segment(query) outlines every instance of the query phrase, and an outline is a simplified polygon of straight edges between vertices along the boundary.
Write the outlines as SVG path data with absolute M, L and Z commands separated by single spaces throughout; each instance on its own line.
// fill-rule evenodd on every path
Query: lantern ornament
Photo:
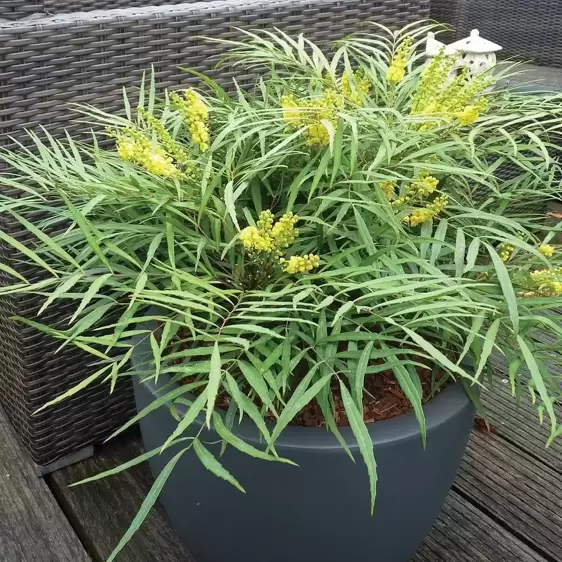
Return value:
M 434 57 L 440 53 L 446 46 L 445 44 L 435 39 L 435 35 L 433 32 L 429 32 L 427 36 L 426 43 L 425 52 L 426 58 L 430 59 Z
M 471 75 L 476 75 L 489 70 L 496 64 L 496 53 L 503 48 L 499 45 L 481 37 L 477 29 L 473 29 L 468 37 L 457 41 L 449 45 L 445 45 L 435 39 L 434 33 L 429 32 L 426 41 L 426 56 L 429 60 L 444 49 L 445 55 L 458 55 L 458 60 L 455 66 L 455 71 L 467 67 Z

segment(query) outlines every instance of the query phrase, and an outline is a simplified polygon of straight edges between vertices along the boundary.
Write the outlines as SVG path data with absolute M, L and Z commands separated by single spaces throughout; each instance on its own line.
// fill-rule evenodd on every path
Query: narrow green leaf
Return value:
M 189 384 L 182 384 L 178 386 L 171 391 L 164 394 L 151 402 L 131 419 L 122 426 L 120 427 L 104 441 L 107 442 L 141 420 L 143 418 L 147 416 L 148 414 L 162 406 L 170 404 L 177 398 L 189 392 L 206 384 L 207 383 L 202 381 Z M 160 453 L 162 449 L 155 449 Z
M 163 451 L 173 443 L 177 438 L 181 436 L 186 429 L 192 424 L 203 409 L 207 401 L 207 389 L 204 389 L 202 393 L 196 398 L 188 409 L 186 413 L 179 423 L 177 427 L 162 446 L 160 451 Z
M 299 384 L 280 415 L 276 425 L 272 433 L 272 442 L 274 442 L 283 430 L 302 409 L 306 405 L 313 400 L 320 391 L 331 379 L 331 375 L 325 376 L 308 388 L 311 378 L 310 372 Z M 316 372 L 311 370 L 312 373 Z
M 526 341 L 519 335 L 517 335 L 517 340 L 535 387 L 551 420 L 552 431 L 556 430 L 557 419 L 552 402 L 544 381 L 542 373 L 533 354 Z
M 222 377 L 222 366 L 218 340 L 215 341 L 212 356 L 211 354 L 210 366 L 209 381 L 207 387 L 207 404 L 206 423 L 208 428 L 210 428 L 210 423 L 220 384 Z
M 154 380 L 157 381 L 160 373 L 161 365 L 161 352 L 159 343 L 156 338 L 154 332 L 150 332 L 150 344 L 153 356 L 154 372 Z
M 250 363 L 243 361 L 238 361 L 237 363 L 243 375 L 253 390 L 254 390 L 261 400 L 276 417 L 278 415 L 275 407 L 272 401 L 267 387 L 265 383 L 263 375 Z
M 242 393 L 233 377 L 227 372 L 226 377 L 227 385 L 233 400 L 235 401 L 241 411 L 246 413 L 248 416 L 254 423 L 261 433 L 271 449 L 271 436 L 263 418 L 257 407 L 247 396 Z
M 23 217 L 11 210 L 11 213 L 25 228 L 27 230 L 33 234 L 47 246 L 51 251 L 71 264 L 76 270 L 82 271 L 81 265 L 77 263 L 75 259 L 50 237 L 32 223 L 28 221 Z
M 119 553 L 125 546 L 140 527 L 157 500 L 169 476 L 182 456 L 188 448 L 184 448 L 173 457 L 159 474 L 128 529 L 121 539 L 118 544 L 109 557 L 107 562 L 113 562 Z
M 504 263 L 494 248 L 486 243 L 486 246 L 491 257 L 502 291 L 504 295 L 514 331 L 517 334 L 519 330 L 519 317 L 516 293 L 515 292 L 509 273 Z
M 9 266 L 2 263 L 0 263 L 0 271 L 2 271 L 20 280 L 24 283 L 29 285 L 29 282 L 20 274 L 15 270 Z
M 102 263 L 106 266 L 109 271 L 113 271 L 111 266 L 100 246 L 96 238 L 102 238 L 98 233 L 94 234 L 87 219 L 72 203 L 68 197 L 67 198 L 62 192 L 61 195 L 66 204 L 71 216 L 78 226 L 84 235 L 90 247 Z
M 389 322 L 399 327 L 403 330 L 425 351 L 438 363 L 452 371 L 462 376 L 475 381 L 475 378 L 470 376 L 466 371 L 459 366 L 455 364 L 438 349 L 435 346 L 411 329 L 404 325 L 400 325 L 391 319 L 388 319 Z
M 426 427 L 425 416 L 423 411 L 421 387 L 418 380 L 418 386 L 411 378 L 418 375 L 412 373 L 403 365 L 395 365 L 392 369 L 395 376 L 402 390 L 413 407 L 416 418 L 420 427 L 422 442 L 425 449 L 426 443 Z
M 34 412 L 35 415 L 51 406 L 69 398 L 87 387 L 98 379 L 113 366 L 110 364 L 99 369 L 62 394 L 58 396 L 54 399 L 48 402 Z
M 466 265 L 464 269 L 463 273 L 470 271 L 474 268 L 479 253 L 480 247 L 480 238 L 476 237 L 471 240 L 469 245 L 466 257 Z
M 343 403 L 350 425 L 367 468 L 370 486 L 371 506 L 371 514 L 373 513 L 375 504 L 377 479 L 377 468 L 374 454 L 372 441 L 363 419 L 363 415 L 352 398 L 344 383 L 340 379 L 340 386 Z
M 475 378 L 479 378 L 480 375 L 487 363 L 489 357 L 494 348 L 496 339 L 501 323 L 501 318 L 496 318 L 498 319 L 494 320 L 488 329 L 484 340 L 478 366 L 475 374 Z
M 29 249 L 18 241 L 4 232 L 5 231 L 0 230 L 0 239 L 20 252 L 37 264 L 48 271 L 57 278 L 58 276 L 55 270 L 50 267 L 47 263 L 34 252 Z
M 176 268 L 175 255 L 175 246 L 174 229 L 172 221 L 170 216 L 168 216 L 166 222 L 166 234 L 168 254 L 168 259 L 169 257 L 171 267 L 174 269 Z
M 86 292 L 79 305 L 72 317 L 70 323 L 71 325 L 82 312 L 91 301 L 97 294 L 106 281 L 112 277 L 112 273 L 109 273 L 96 277 Z
M 197 438 L 193 442 L 194 451 L 204 467 L 216 476 L 225 480 L 242 492 L 245 493 L 244 488 L 239 483 L 222 465 L 201 443 Z
M 456 241 L 454 258 L 455 268 L 455 277 L 461 277 L 463 272 L 465 258 L 466 246 L 466 241 L 464 232 L 462 228 L 458 228 L 456 234 Z
M 37 316 L 41 315 L 48 307 L 52 303 L 66 293 L 80 281 L 83 277 L 83 273 L 76 273 L 61 284 L 51 293 L 37 313 Z
M 360 213 L 356 207 L 354 207 L 354 213 L 357 225 L 359 235 L 369 254 L 371 255 L 375 253 L 376 249 L 370 230 L 367 226 L 363 218 Z
M 224 423 L 220 414 L 215 412 L 213 419 L 213 425 L 215 430 L 224 441 L 242 452 L 256 458 L 268 461 L 272 461 L 285 463 L 297 466 L 293 461 L 275 456 L 269 454 L 252 446 L 235 435 L 230 431 Z
M 337 323 L 339 319 L 345 315 L 354 305 L 355 303 L 352 301 L 348 301 L 342 305 L 337 311 L 331 324 L 332 327 Z
M 352 373 L 350 378 L 353 382 L 352 393 L 353 391 L 353 397 L 357 405 L 362 408 L 364 387 L 365 374 L 367 369 L 374 344 L 374 340 L 372 340 L 367 342 L 367 343 L 361 354 L 357 364 L 357 369 L 355 373 Z

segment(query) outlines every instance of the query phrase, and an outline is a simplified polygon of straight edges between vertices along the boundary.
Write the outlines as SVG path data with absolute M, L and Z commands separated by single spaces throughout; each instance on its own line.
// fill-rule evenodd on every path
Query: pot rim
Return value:
M 474 407 L 460 379 L 454 383 L 449 385 L 423 407 L 428 443 L 432 431 L 443 424 L 452 423 L 465 409 Z M 309 449 L 338 452 L 342 451 L 342 446 L 331 432 L 325 428 L 288 425 L 281 433 L 275 442 L 275 448 L 278 452 L 282 450 Z M 414 413 L 411 411 L 395 417 L 366 424 L 374 447 L 381 445 L 417 439 L 421 439 L 420 427 Z M 171 377 L 166 374 L 159 374 L 158 381 L 134 379 L 134 383 L 145 387 L 156 400 L 179 386 L 179 383 L 171 383 Z M 257 447 L 263 446 L 264 440 L 252 421 L 246 417 L 232 428 L 232 434 Z M 132 355 L 132 366 L 149 362 L 152 357 L 151 345 L 145 335 L 137 334 L 131 339 L 135 348 Z M 338 427 L 345 443 L 352 452 L 359 449 L 352 430 L 349 426 Z M 138 325 L 136 329 L 153 329 L 157 320 L 150 320 Z M 205 416 L 201 413 L 192 424 L 201 427 L 205 425 Z M 177 404 L 176 409 L 180 415 L 184 415 L 187 408 L 184 404 Z M 268 422 L 267 427 L 272 428 L 275 424 Z

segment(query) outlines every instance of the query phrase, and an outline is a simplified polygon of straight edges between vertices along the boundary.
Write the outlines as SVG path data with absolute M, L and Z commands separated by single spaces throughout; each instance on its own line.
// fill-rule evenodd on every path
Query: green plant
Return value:
M 559 228 L 544 225 L 546 201 L 560 195 L 560 165 L 549 156 L 562 123 L 561 96 L 528 96 L 493 87 L 493 75 L 448 77 L 454 61 L 442 54 L 424 68 L 415 50 L 428 27 L 413 26 L 394 33 L 377 25 L 372 35 L 359 35 L 337 43 L 330 58 L 303 36 L 293 39 L 280 32 L 246 33 L 246 41 L 230 43 L 234 64 L 268 71 L 249 92 L 236 86 L 229 94 L 209 78 L 200 76 L 202 89 L 156 96 L 154 82 L 141 88 L 136 110 L 126 96 L 124 117 L 85 107 L 88 118 L 107 127 L 104 135 L 115 140 L 115 150 L 32 135 L 34 152 L 24 148 L 1 156 L 16 172 L 2 183 L 23 190 L 20 199 L 2 199 L 1 211 L 17 218 L 36 240 L 26 248 L 3 232 L 0 237 L 45 271 L 41 281 L 30 283 L 6 264 L 0 267 L 15 279 L 0 294 L 41 293 L 46 299 L 36 321 L 19 319 L 92 354 L 96 369 L 83 383 L 57 398 L 57 402 L 100 379 L 113 386 L 119 377 L 171 378 L 168 393 L 133 419 L 164 403 L 189 405 L 165 446 L 184 444 L 153 489 L 111 560 L 145 517 L 171 468 L 189 447 L 209 470 L 243 489 L 197 437 L 186 437 L 186 431 L 200 413 L 228 445 L 263 460 L 285 462 L 275 452 L 276 438 L 308 402 L 317 401 L 327 427 L 345 447 L 334 418 L 335 396 L 342 402 L 369 472 L 372 510 L 376 488 L 376 462 L 362 414 L 365 379 L 390 370 L 410 402 L 426 440 L 420 370 L 440 373 L 439 382 L 458 378 L 477 402 L 476 388 L 492 383 L 491 354 L 505 354 L 514 397 L 526 389 L 536 398 L 540 419 L 546 414 L 553 438 L 561 432 L 552 404 L 560 398 L 560 382 L 549 370 L 549 362 L 561 360 L 536 334 L 544 329 L 559 338 L 562 333 L 561 317 L 553 314 L 562 293 L 562 258 L 550 241 Z M 62 326 L 41 325 L 41 311 L 69 299 L 76 302 L 76 312 Z M 263 438 L 264 449 L 256 449 L 232 435 L 239 415 L 252 420 Z M 139 334 L 150 341 L 153 358 L 139 369 L 131 368 L 132 337 Z M 223 418 L 215 406 L 218 397 L 226 397 L 229 407 Z M 37 225 L 25 218 L 40 210 L 49 217 Z M 517 171 L 510 180 L 502 179 L 501 169 L 508 163 Z M 160 448 L 138 458 L 137 463 L 160 453 Z M 157 321 L 157 330 L 146 329 L 147 320 Z

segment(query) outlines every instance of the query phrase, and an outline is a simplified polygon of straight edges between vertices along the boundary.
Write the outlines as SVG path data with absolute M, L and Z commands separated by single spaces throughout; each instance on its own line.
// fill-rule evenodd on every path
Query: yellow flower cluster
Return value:
M 314 254 L 307 254 L 303 256 L 292 256 L 287 260 L 283 258 L 279 260 L 285 272 L 290 274 L 307 273 L 318 267 L 320 261 L 318 256 Z
M 116 145 L 119 156 L 124 160 L 132 162 L 143 167 L 149 172 L 155 175 L 168 178 L 178 178 L 182 176 L 181 172 L 174 163 L 172 157 L 167 153 L 165 149 L 149 139 L 141 132 L 128 127 L 122 132 L 112 134 L 117 137 Z
M 512 245 L 505 243 L 503 243 L 499 245 L 498 253 L 502 261 L 507 262 L 511 257 L 515 249 Z
M 319 266 L 319 257 L 313 254 L 307 254 L 303 256 L 292 256 L 287 259 L 282 256 L 283 251 L 291 245 L 298 235 L 298 230 L 294 227 L 299 217 L 290 213 L 286 213 L 275 223 L 272 212 L 267 210 L 260 213 L 256 226 L 250 226 L 243 229 L 240 234 L 240 239 L 245 248 L 250 252 L 250 256 L 255 260 L 260 254 L 265 258 L 265 262 L 259 261 L 261 265 L 267 264 L 271 265 L 271 258 L 275 258 L 287 274 L 307 273 Z
M 386 198 L 390 200 L 394 193 L 397 186 L 397 181 L 395 180 L 386 180 L 381 182 L 380 182 L 379 186 L 383 192 L 386 197 Z
M 532 284 L 538 288 L 538 293 L 547 296 L 555 296 L 562 295 L 562 267 L 554 268 L 542 270 L 537 270 L 530 273 L 530 277 Z
M 190 157 L 188 153 L 180 144 L 175 141 L 171 135 L 166 129 L 162 121 L 139 106 L 138 111 L 139 114 L 144 120 L 147 125 L 156 136 L 163 147 L 174 159 L 177 163 L 185 166 L 190 163 Z
M 551 258 L 553 255 L 555 250 L 553 245 L 548 244 L 543 244 L 539 246 L 538 251 L 543 255 L 548 258 Z
M 347 72 L 344 72 L 341 79 L 341 90 L 346 101 L 348 101 L 356 105 L 362 105 L 364 97 L 368 94 L 371 88 L 371 84 L 368 78 L 366 78 L 363 72 L 359 70 L 353 72 L 351 83 Z
M 256 226 L 250 226 L 243 229 L 240 234 L 240 239 L 245 248 L 251 252 L 273 254 L 279 256 L 282 250 L 288 248 L 294 241 L 299 231 L 294 227 L 298 220 L 298 216 L 288 213 L 284 214 L 275 225 L 271 211 L 267 210 L 260 213 Z
M 413 97 L 411 114 L 422 116 L 429 116 L 433 115 L 450 120 L 456 120 L 462 126 L 468 126 L 476 121 L 487 106 L 487 102 L 483 95 L 486 90 L 495 82 L 494 78 L 486 74 L 471 76 L 467 67 L 463 68 L 455 78 L 450 77 L 456 62 L 456 56 L 446 56 L 442 51 L 428 64 L 422 73 L 418 87 Z M 420 128 L 425 130 L 436 125 L 432 122 L 423 124 Z
M 386 77 L 389 82 L 397 84 L 403 80 L 406 74 L 406 68 L 412 47 L 412 37 L 407 37 L 399 46 L 389 66 Z
M 440 195 L 425 207 L 421 209 L 417 209 L 403 218 L 402 221 L 410 226 L 415 227 L 420 225 L 441 213 L 445 209 L 448 204 L 448 195 Z
M 462 110 L 456 113 L 455 115 L 459 122 L 460 126 L 467 126 L 472 124 L 480 117 L 481 111 L 485 108 L 487 104 L 486 100 L 482 98 L 482 99 L 474 103 L 475 104 L 465 106 Z
M 415 190 L 415 194 L 421 197 L 426 197 L 433 193 L 436 189 L 439 182 L 439 180 L 433 176 L 428 174 L 427 175 L 423 174 L 422 176 L 417 179 L 413 182 L 413 186 Z
M 183 98 L 177 93 L 173 91 L 170 95 L 170 99 L 173 105 L 188 124 L 189 131 L 193 141 L 199 148 L 203 152 L 207 151 L 209 147 L 208 110 L 200 95 L 191 88 L 184 92 Z
M 420 200 L 432 194 L 436 189 L 439 183 L 439 180 L 433 176 L 426 170 L 422 170 L 407 188 L 403 195 L 394 201 L 392 205 L 399 206 L 412 202 L 414 200 Z
M 329 121 L 335 131 L 337 124 L 336 118 L 338 110 L 344 106 L 344 97 L 333 88 L 329 88 L 324 91 L 322 96 L 311 99 L 296 99 L 293 94 L 281 97 L 281 105 L 283 112 L 283 117 L 288 126 L 294 127 L 307 126 L 307 139 L 306 144 L 309 146 L 324 146 L 329 144 L 330 136 L 328 129 L 323 121 Z
M 240 239 L 245 248 L 251 252 L 258 252 L 271 253 L 273 246 L 272 241 L 270 237 L 264 236 L 260 233 L 259 229 L 254 226 L 250 226 L 243 229 L 240 234 Z

